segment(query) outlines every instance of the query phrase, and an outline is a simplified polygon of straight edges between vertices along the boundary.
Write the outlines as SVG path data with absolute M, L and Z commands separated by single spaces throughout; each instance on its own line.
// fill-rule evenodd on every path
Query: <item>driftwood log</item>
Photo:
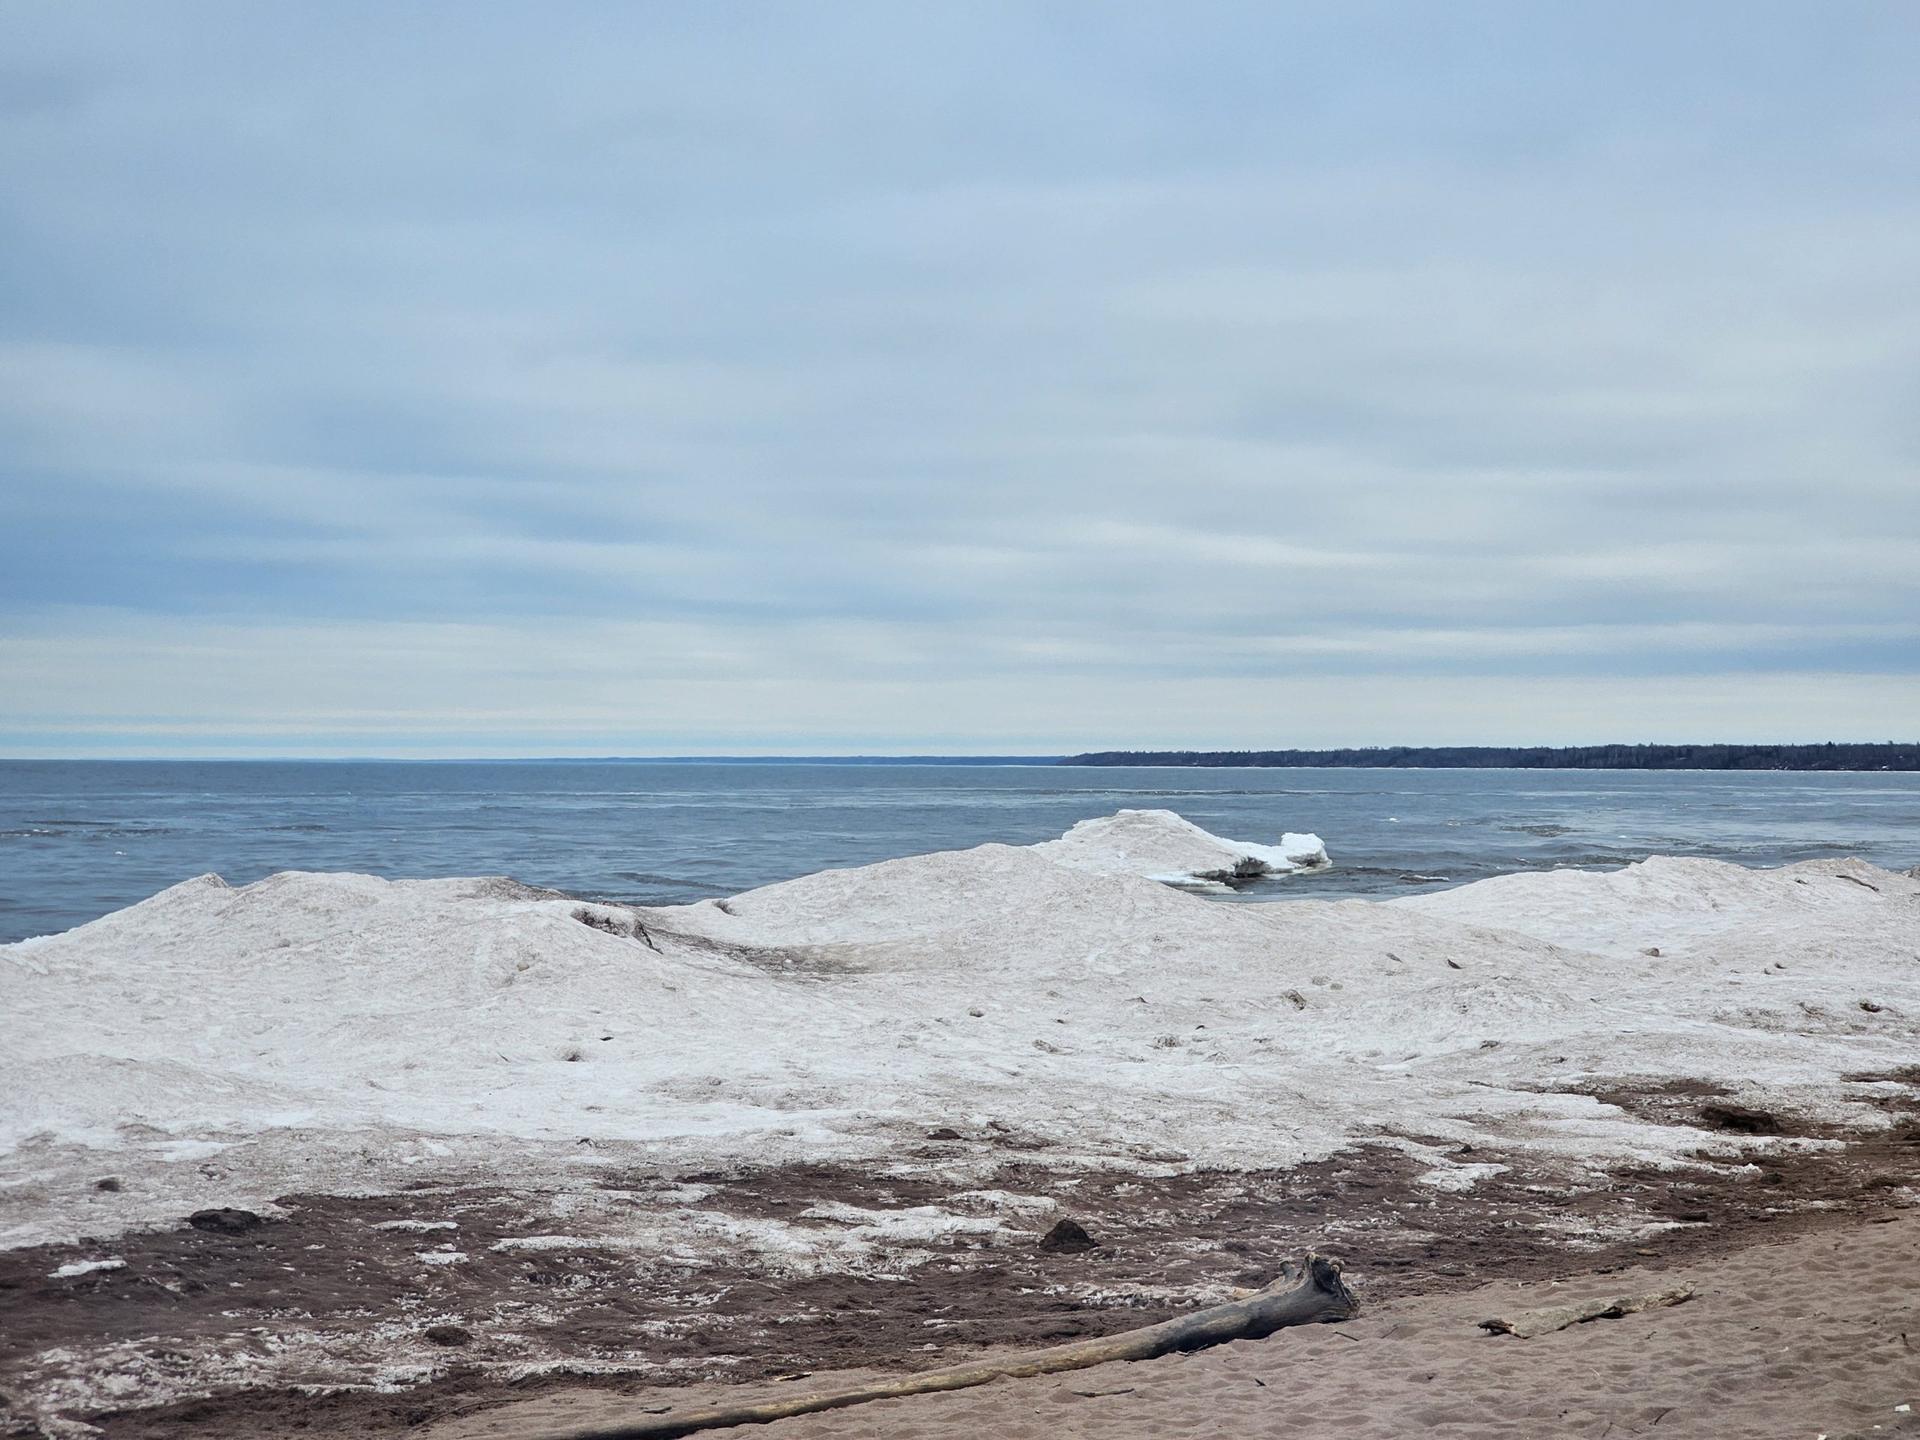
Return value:
M 1022 1378 L 1081 1369 L 1110 1362 L 1144 1360 L 1241 1339 L 1261 1338 L 1289 1326 L 1346 1320 L 1355 1313 L 1356 1300 L 1342 1278 L 1338 1261 L 1309 1252 L 1302 1263 L 1285 1267 L 1281 1279 L 1243 1299 L 1210 1307 L 1160 1324 L 1030 1352 L 972 1362 L 845 1389 L 811 1391 L 763 1404 L 727 1405 L 551 1434 L 543 1440 L 668 1440 L 710 1429 L 755 1424 L 875 1401 L 979 1386 L 1001 1378 Z
M 1495 1333 L 1510 1333 L 1522 1339 L 1558 1331 L 1576 1324 L 1603 1318 L 1617 1318 L 1651 1309 L 1677 1305 L 1691 1298 L 1695 1292 L 1691 1286 L 1679 1286 L 1648 1293 L 1582 1301 L 1520 1313 L 1510 1318 L 1493 1317 L 1479 1322 L 1480 1327 Z

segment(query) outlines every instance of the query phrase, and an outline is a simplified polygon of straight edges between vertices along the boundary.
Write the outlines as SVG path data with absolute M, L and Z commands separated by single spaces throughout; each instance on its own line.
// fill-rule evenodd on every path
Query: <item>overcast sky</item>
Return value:
M 1920 701 L 1920 7 L 1912 4 L 897 4 L 91 4 L 10 0 L 0 10 L 0 754 L 463 754 L 1052 751 L 1123 746 L 1917 737 Z

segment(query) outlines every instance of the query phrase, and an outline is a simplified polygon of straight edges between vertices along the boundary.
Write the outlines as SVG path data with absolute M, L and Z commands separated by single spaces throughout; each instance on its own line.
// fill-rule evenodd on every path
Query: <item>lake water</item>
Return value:
M 282 869 L 365 871 L 390 877 L 500 874 L 590 897 L 661 904 L 727 894 L 815 870 L 991 841 L 1025 843 L 1056 836 L 1075 821 L 1126 807 L 1165 807 L 1230 837 L 1265 842 L 1287 829 L 1321 834 L 1336 868 L 1244 891 L 1243 900 L 1399 894 L 1525 868 L 1617 866 L 1655 853 L 1708 855 L 1756 865 L 1852 854 L 1895 869 L 1920 864 L 1920 775 L 1691 772 L 1119 769 L 1040 766 L 647 763 L 71 762 L 0 761 L 0 941 L 69 928 L 204 871 L 241 884 Z

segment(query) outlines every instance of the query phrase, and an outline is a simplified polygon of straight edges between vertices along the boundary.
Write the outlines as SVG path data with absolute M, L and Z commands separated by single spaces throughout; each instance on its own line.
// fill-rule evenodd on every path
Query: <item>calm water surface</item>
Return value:
M 815 870 L 991 841 L 1025 843 L 1058 835 L 1075 821 L 1128 806 L 1171 808 L 1215 832 L 1253 841 L 1305 829 L 1325 838 L 1336 869 L 1248 892 L 1259 899 L 1398 894 L 1530 867 L 1612 867 L 1656 853 L 1706 854 L 1756 866 L 1848 854 L 1900 869 L 1920 863 L 1920 775 L 1640 772 L 1098 769 L 1022 766 L 587 763 L 107 762 L 0 762 L 0 941 L 69 928 L 208 870 L 241 884 L 283 869 L 364 871 L 391 877 L 501 874 L 587 896 L 660 904 L 723 895 Z

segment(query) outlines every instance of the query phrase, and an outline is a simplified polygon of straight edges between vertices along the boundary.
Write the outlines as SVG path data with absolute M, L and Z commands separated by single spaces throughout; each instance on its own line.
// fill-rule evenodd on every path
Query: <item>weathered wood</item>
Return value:
M 1241 1339 L 1261 1338 L 1289 1326 L 1346 1320 L 1355 1313 L 1356 1300 L 1342 1279 L 1339 1262 L 1310 1252 L 1298 1267 L 1288 1266 L 1280 1280 L 1242 1300 L 1225 1303 L 1155 1325 L 1022 1354 L 982 1360 L 840 1390 L 812 1391 L 765 1404 L 721 1406 L 606 1426 L 558 1432 L 543 1440 L 668 1440 L 710 1429 L 755 1424 L 891 1398 L 967 1388 L 1002 1378 L 1022 1378 L 1081 1369 L 1110 1362 L 1143 1360 Z
M 1510 1333 L 1522 1339 L 1554 1332 L 1595 1319 L 1616 1318 L 1650 1309 L 1681 1304 L 1694 1295 L 1692 1286 L 1678 1286 L 1643 1294 L 1582 1301 L 1520 1313 L 1510 1318 L 1493 1317 L 1479 1322 L 1480 1327 L 1495 1333 Z

